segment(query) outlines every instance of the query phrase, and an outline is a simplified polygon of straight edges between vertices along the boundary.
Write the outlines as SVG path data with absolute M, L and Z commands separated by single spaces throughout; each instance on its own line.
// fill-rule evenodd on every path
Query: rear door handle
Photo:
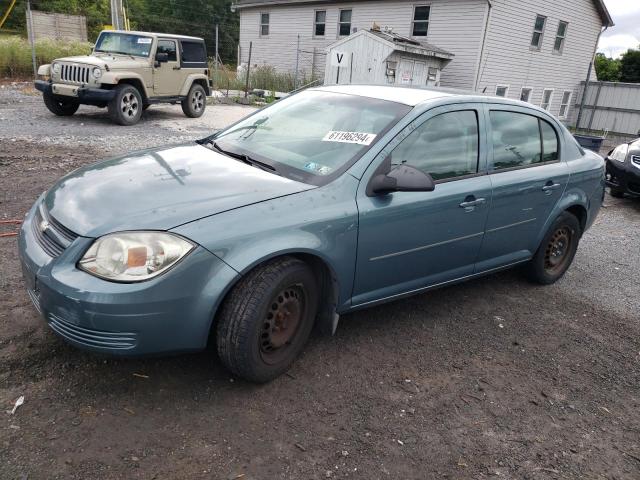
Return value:
M 554 183 L 550 181 L 542 187 L 542 191 L 546 193 L 544 194 L 550 195 L 554 192 L 553 191 L 561 187 L 561 184 L 557 183 Z

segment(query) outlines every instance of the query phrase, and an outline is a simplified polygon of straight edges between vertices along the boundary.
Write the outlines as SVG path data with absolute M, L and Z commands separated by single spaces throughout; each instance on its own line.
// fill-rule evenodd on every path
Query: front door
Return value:
M 353 299 L 353 305 L 362 305 L 393 297 L 472 274 L 483 237 L 491 198 L 491 184 L 486 172 L 485 136 L 480 134 L 484 122 L 480 107 L 474 104 L 434 108 L 413 122 L 391 142 L 371 165 L 363 177 L 357 195 L 359 214 L 359 236 Z M 430 174 L 437 183 L 433 192 L 400 192 L 370 197 L 366 193 L 366 186 L 376 170 L 386 157 L 389 151 L 392 165 L 405 163 Z
M 478 272 L 526 260 L 534 254 L 548 218 L 552 210 L 562 196 L 569 177 L 568 165 L 560 159 L 559 137 L 552 121 L 539 117 L 532 110 L 504 105 L 489 106 L 489 125 L 491 141 L 489 171 L 493 189 L 493 200 L 485 237 L 477 265 Z
M 177 96 L 182 86 L 183 74 L 180 66 L 178 48 L 176 40 L 168 39 L 158 39 L 157 48 L 156 53 L 166 53 L 168 56 L 168 62 L 158 63 L 154 67 L 154 92 L 155 96 Z

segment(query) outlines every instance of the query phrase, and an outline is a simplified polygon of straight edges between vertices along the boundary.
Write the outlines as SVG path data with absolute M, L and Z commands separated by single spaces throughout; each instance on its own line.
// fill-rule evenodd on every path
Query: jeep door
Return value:
M 156 53 L 166 53 L 168 57 L 168 62 L 156 63 L 153 70 L 154 88 L 154 96 L 177 96 L 180 92 L 183 82 L 183 72 L 181 72 L 180 62 L 177 41 L 173 39 L 166 39 L 160 38 L 157 42 L 157 48 Z
M 568 165 L 561 158 L 559 135 L 553 120 L 536 111 L 522 107 L 491 103 L 487 108 L 487 123 L 490 135 L 489 174 L 493 190 L 493 197 L 484 240 L 478 261 L 477 271 L 482 271 L 526 260 L 535 253 L 542 230 L 554 207 L 563 194 L 569 175 Z
M 366 304 L 393 297 L 472 274 L 481 245 L 491 198 L 491 184 L 486 172 L 486 141 L 483 111 L 481 105 L 468 103 L 434 108 L 416 119 L 388 144 L 368 168 L 360 184 L 357 195 L 359 215 L 359 234 L 353 297 L 353 306 Z M 430 192 L 395 192 L 383 195 L 367 196 L 366 187 L 376 170 L 389 154 L 392 165 L 407 164 L 430 174 L 436 182 L 435 190 Z

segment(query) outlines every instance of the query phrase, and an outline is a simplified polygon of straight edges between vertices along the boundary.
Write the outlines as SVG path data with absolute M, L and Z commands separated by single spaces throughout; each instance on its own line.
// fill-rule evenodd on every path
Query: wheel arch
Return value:
M 191 74 L 186 79 L 180 93 L 181 96 L 186 96 L 189 92 L 193 84 L 197 84 L 201 85 L 204 89 L 207 96 L 211 94 L 209 87 L 208 77 L 203 74 Z

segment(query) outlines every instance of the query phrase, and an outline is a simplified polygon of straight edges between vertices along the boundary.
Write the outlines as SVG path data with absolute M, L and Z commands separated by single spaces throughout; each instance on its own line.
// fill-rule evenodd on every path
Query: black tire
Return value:
M 116 87 L 114 98 L 109 102 L 108 107 L 109 116 L 114 123 L 125 126 L 133 125 L 139 121 L 142 115 L 143 103 L 142 97 L 137 88 L 129 84 L 120 84 Z
M 186 98 L 181 101 L 182 110 L 187 117 L 194 118 L 198 118 L 203 115 L 206 107 L 206 93 L 202 85 L 196 83 L 192 85 Z
M 610 188 L 610 195 L 615 198 L 623 198 L 624 196 L 624 191 L 612 188 Z
M 77 111 L 79 107 L 79 103 L 77 101 L 69 100 L 64 99 L 59 96 L 56 96 L 47 92 L 43 94 L 43 99 L 47 109 L 56 115 L 61 116 L 71 116 Z
M 579 220 L 572 214 L 568 212 L 563 212 L 555 220 L 545 235 L 535 255 L 525 266 L 525 273 L 530 281 L 545 285 L 553 284 L 562 277 L 571 265 L 577 249 L 582 232 Z
M 218 319 L 216 340 L 219 357 L 225 366 L 234 374 L 252 382 L 262 383 L 272 380 L 287 371 L 306 343 L 313 326 L 318 307 L 318 288 L 314 272 L 303 262 L 291 257 L 283 257 L 269 262 L 246 275 L 232 290 L 226 298 Z

